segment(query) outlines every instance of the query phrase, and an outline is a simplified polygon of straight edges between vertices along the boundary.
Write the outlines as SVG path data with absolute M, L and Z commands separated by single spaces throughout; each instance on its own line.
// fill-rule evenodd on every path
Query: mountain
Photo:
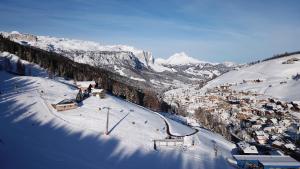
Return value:
M 185 53 L 183 52 L 179 52 L 181 53 L 176 53 L 168 58 L 169 59 L 163 59 L 159 58 L 155 60 L 156 63 L 164 65 L 193 65 L 203 63 L 201 64 L 206 63 L 208 62 L 206 62 L 200 61 L 194 58 L 190 57 Z

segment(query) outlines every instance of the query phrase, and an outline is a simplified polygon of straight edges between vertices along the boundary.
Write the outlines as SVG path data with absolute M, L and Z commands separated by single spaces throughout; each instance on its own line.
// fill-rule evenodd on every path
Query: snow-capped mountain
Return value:
M 164 65 L 193 65 L 202 63 L 206 63 L 208 62 L 201 61 L 194 58 L 190 57 L 184 52 L 179 52 L 181 53 L 176 53 L 171 56 L 167 59 L 165 59 L 159 58 L 155 60 L 156 63 Z
M 123 65 L 131 67 L 136 69 L 147 68 L 149 63 L 153 63 L 153 58 L 151 53 L 146 51 L 140 50 L 130 46 L 122 45 L 103 45 L 99 43 L 88 41 L 77 40 L 64 38 L 59 38 L 47 36 L 38 36 L 27 34 L 22 34 L 16 31 L 12 31 L 14 32 L 8 33 L 3 32 L 2 34 L 10 39 L 20 43 L 24 45 L 28 45 L 43 49 L 49 51 L 58 53 L 63 55 L 78 63 L 86 63 L 95 66 L 104 66 Z

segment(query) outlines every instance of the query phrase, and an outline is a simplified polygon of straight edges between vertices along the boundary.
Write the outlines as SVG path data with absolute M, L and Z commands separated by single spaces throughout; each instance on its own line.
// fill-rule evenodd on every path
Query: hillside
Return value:
M 39 168 L 107 168 L 173 168 L 218 168 L 222 166 L 226 168 L 233 168 L 227 163 L 226 158 L 231 157 L 231 151 L 235 146 L 221 137 L 206 130 L 198 128 L 199 132 L 194 135 L 195 146 L 185 146 L 169 147 L 159 146 L 157 152 L 153 148 L 153 139 L 164 139 L 167 135 L 167 123 L 172 134 L 183 135 L 194 133 L 194 129 L 162 116 L 157 113 L 107 94 L 104 100 L 92 96 L 83 101 L 81 105 L 76 109 L 61 112 L 57 112 L 51 105 L 63 99 L 74 98 L 77 92 L 70 82 L 57 78 L 57 80 L 49 79 L 44 70 L 35 65 L 37 73 L 32 76 L 17 76 L 4 71 L 0 71 L 0 150 L 0 168 Z M 106 111 L 103 107 L 110 107 L 109 135 L 104 135 L 106 116 Z M 219 152 L 216 157 L 213 148 L 216 143 Z M 28 64 L 25 60 L 21 62 Z
M 227 84 L 233 84 L 233 89 L 239 90 L 250 91 L 258 92 L 258 93 L 288 101 L 300 101 L 300 85 L 299 80 L 294 80 L 293 77 L 300 73 L 300 61 L 294 61 L 289 64 L 284 63 L 290 59 L 294 59 L 295 58 L 300 60 L 300 54 L 295 54 L 297 55 L 292 55 L 275 59 L 269 60 L 256 64 L 237 70 L 228 72 L 217 78 L 211 81 L 205 86 L 204 90 L 218 85 Z M 263 81 L 258 83 L 246 82 L 253 80 L 259 80 Z

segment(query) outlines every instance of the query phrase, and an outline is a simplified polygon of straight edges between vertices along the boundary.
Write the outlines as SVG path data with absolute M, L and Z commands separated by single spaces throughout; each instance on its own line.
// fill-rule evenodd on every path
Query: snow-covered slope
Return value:
M 294 61 L 294 63 L 288 64 L 282 64 L 286 61 L 293 58 L 300 59 L 300 54 L 271 60 L 262 62 L 254 65 L 242 68 L 238 70 L 234 70 L 224 74 L 221 76 L 211 81 L 207 85 L 204 89 L 228 83 L 229 84 L 233 84 L 233 89 L 239 90 L 252 91 L 278 98 L 289 101 L 300 100 L 300 80 L 294 80 L 293 77 L 300 73 L 300 61 Z M 251 81 L 260 79 L 263 82 L 256 83 Z
M 0 168 L 50 168 L 119 168 L 200 168 L 218 168 L 222 166 L 226 168 L 231 168 L 225 159 L 231 156 L 231 151 L 234 146 L 217 135 L 202 129 L 194 135 L 196 146 L 158 147 L 158 151 L 153 150 L 153 139 L 163 139 L 167 136 L 165 119 L 170 126 L 171 132 L 180 135 L 185 135 L 194 132 L 195 130 L 167 118 L 163 118 L 157 113 L 128 102 L 107 94 L 105 99 L 100 99 L 92 96 L 83 101 L 77 109 L 62 112 L 58 112 L 50 106 L 63 99 L 75 97 L 77 90 L 67 82 L 61 82 L 42 76 L 16 76 L 0 70 L 0 160 Z M 103 107 L 110 107 L 109 135 L 104 135 L 107 110 Z M 218 144 L 220 154 L 216 157 L 213 151 L 214 143 Z M 37 68 L 43 74 L 43 69 Z

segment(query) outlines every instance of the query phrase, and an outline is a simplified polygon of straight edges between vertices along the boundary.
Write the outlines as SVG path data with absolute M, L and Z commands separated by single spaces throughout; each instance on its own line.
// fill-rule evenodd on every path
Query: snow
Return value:
M 277 98 L 288 101 L 300 101 L 300 95 L 299 93 L 300 89 L 300 85 L 299 81 L 293 80 L 292 77 L 293 76 L 300 72 L 300 61 L 297 61 L 293 64 L 283 64 L 281 63 L 293 57 L 300 59 L 300 54 L 276 59 L 263 62 L 250 66 L 245 67 L 238 70 L 234 70 L 224 74 L 209 82 L 202 90 L 216 86 L 229 83 L 234 84 L 233 89 L 240 91 L 253 91 L 269 96 Z M 243 83 L 242 84 L 243 80 L 256 80 L 259 79 L 263 80 L 263 82 L 257 83 L 250 83 L 252 82 Z M 287 82 L 285 83 L 279 83 L 281 82 Z
M 198 60 L 194 58 L 190 57 L 185 53 L 183 52 L 179 52 L 181 53 L 176 53 L 168 58 L 169 59 L 164 59 L 160 58 L 156 59 L 156 61 L 158 64 L 173 65 L 183 65 L 194 64 L 205 63 L 205 62 Z
M 141 81 L 145 82 L 147 80 L 143 79 L 134 77 L 131 77 L 129 78 L 137 81 Z
M 114 70 L 122 76 L 128 77 L 127 76 L 123 71 L 123 68 L 119 69 L 121 68 L 118 68 L 115 64 L 114 66 Z
M 0 168 L 98 168 L 200 168 L 219 168 L 219 166 L 224 166 L 224 168 L 233 168 L 227 163 L 226 158 L 231 157 L 231 151 L 235 146 L 220 136 L 208 131 L 201 129 L 195 136 L 197 140 L 196 146 L 185 148 L 181 147 L 175 148 L 162 148 L 157 151 L 153 150 L 153 139 L 163 139 L 167 136 L 166 129 L 166 125 L 164 119 L 167 119 L 171 133 L 182 135 L 189 134 L 196 130 L 167 118 L 162 118 L 159 114 L 107 94 L 104 100 L 92 96 L 84 100 L 80 106 L 76 109 L 60 112 L 55 111 L 50 105 L 67 98 L 74 98 L 78 91 L 73 87 L 65 83 L 43 77 L 21 76 L 17 76 L 1 71 L 0 72 L 0 90 L 3 92 L 0 96 L 0 154 L 1 159 Z M 104 135 L 107 109 L 103 107 L 111 107 L 109 119 L 109 135 Z M 217 143 L 220 151 L 216 158 L 213 152 L 213 143 Z M 18 88 L 14 89 L 14 84 L 18 84 Z
M 82 87 L 87 88 L 91 85 L 95 85 L 97 83 L 94 81 L 76 81 L 76 85 Z
M 11 34 L 21 34 L 17 31 L 12 31 Z

